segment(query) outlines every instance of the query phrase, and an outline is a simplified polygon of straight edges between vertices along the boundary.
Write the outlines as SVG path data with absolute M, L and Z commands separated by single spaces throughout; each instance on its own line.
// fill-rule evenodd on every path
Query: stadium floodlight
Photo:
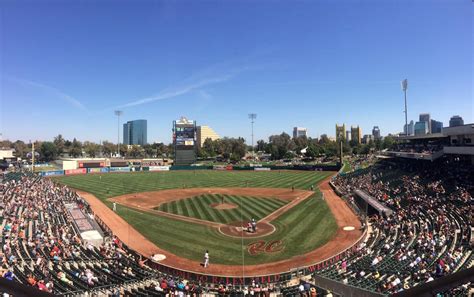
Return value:
M 407 102 L 406 93 L 408 85 L 408 83 L 407 79 L 404 79 L 401 83 L 402 89 L 404 93 L 405 105 L 405 112 L 404 110 L 405 116 L 405 133 L 406 131 L 405 135 L 408 136 L 408 131 L 407 114 Z
M 115 110 L 114 113 L 117 117 L 117 126 L 118 130 L 117 131 L 117 156 L 121 155 L 120 154 L 119 148 L 120 144 L 120 117 L 123 113 L 123 111 L 119 110 Z
M 248 115 L 249 119 L 251 119 L 252 135 L 251 133 L 252 149 L 252 155 L 253 159 L 255 159 L 254 148 L 254 127 L 253 129 L 254 122 L 257 117 L 257 114 L 255 113 L 251 113 L 249 114 Z

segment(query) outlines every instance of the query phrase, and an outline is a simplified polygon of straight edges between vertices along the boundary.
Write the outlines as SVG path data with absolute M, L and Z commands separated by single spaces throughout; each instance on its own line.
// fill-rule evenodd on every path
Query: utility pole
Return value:
M 405 79 L 401 82 L 402 86 L 402 89 L 404 92 L 405 112 L 404 110 L 405 116 L 405 126 L 406 130 L 405 133 L 407 137 L 409 134 L 408 130 L 407 117 L 407 99 L 406 95 L 408 84 L 408 83 L 407 79 Z
M 35 155 L 35 146 L 33 141 L 32 143 L 32 172 L 34 173 Z
M 254 149 L 255 151 L 254 144 L 254 121 L 257 117 L 257 114 L 255 113 L 251 113 L 249 114 L 248 115 L 249 119 L 251 119 L 251 127 L 252 131 L 251 135 L 252 149 L 252 156 L 255 162 L 255 158 Z
M 120 154 L 119 148 L 120 146 L 120 117 L 123 113 L 123 111 L 119 110 L 115 110 L 114 113 L 117 117 L 118 121 L 117 122 L 117 155 L 118 157 Z

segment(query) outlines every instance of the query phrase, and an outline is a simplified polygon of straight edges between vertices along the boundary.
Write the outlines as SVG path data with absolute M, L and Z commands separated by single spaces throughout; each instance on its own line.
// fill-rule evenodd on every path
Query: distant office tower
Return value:
M 351 133 L 348 129 L 346 132 L 346 142 L 351 139 Z
M 419 116 L 419 122 L 426 122 L 427 124 L 427 133 L 431 133 L 431 118 L 429 113 L 421 113 Z
M 453 115 L 455 116 L 452 116 L 449 122 L 449 127 L 462 126 L 464 125 L 464 122 L 462 117 L 458 115 Z
M 409 136 L 414 135 L 414 122 L 412 119 L 408 125 L 408 134 Z M 403 132 L 405 136 L 407 133 L 407 127 L 405 124 L 404 127 Z
M 424 135 L 428 134 L 429 130 L 428 122 L 424 121 L 420 121 L 415 123 L 414 130 L 415 133 L 414 134 L 415 136 Z
M 367 144 L 371 141 L 372 141 L 376 138 L 373 135 L 367 134 L 365 135 L 364 135 L 362 139 L 362 143 Z
M 336 124 L 336 141 L 339 143 L 341 141 L 345 142 L 346 140 L 345 136 L 346 137 L 345 133 L 346 129 L 345 128 L 345 124 L 344 124 L 341 126 L 340 126 Z
M 202 147 L 206 139 L 216 140 L 220 138 L 218 134 L 211 128 L 208 126 L 197 126 L 197 143 L 198 147 Z
M 123 125 L 123 144 L 128 145 L 143 145 L 147 144 L 147 120 L 136 120 L 132 121 L 129 121 Z
M 356 126 L 351 126 L 351 140 L 357 142 L 355 143 L 359 144 L 361 143 L 362 133 L 361 128 L 359 126 L 355 127 Z
M 431 133 L 440 133 L 442 132 L 443 124 L 442 122 L 432 119 L 431 122 Z
M 297 138 L 303 136 L 307 137 L 307 128 L 298 127 L 294 127 L 293 130 L 293 138 Z
M 378 126 L 374 126 L 372 131 L 372 135 L 374 139 L 380 139 L 381 137 L 380 130 Z

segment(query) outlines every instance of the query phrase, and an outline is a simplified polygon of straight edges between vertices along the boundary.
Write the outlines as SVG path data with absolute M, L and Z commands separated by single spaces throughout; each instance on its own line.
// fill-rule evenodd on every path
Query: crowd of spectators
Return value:
M 413 160 L 394 160 L 380 162 L 369 168 L 359 170 L 343 176 L 338 176 L 332 182 L 350 201 L 354 201 L 353 190 L 360 189 L 386 205 L 394 211 L 392 215 L 375 215 L 369 218 L 371 232 L 366 242 L 360 245 L 357 252 L 340 261 L 336 266 L 325 270 L 320 273 L 346 283 L 367 288 L 376 291 L 388 293 L 398 292 L 474 265 L 473 250 L 471 244 L 474 207 L 474 167 L 458 158 L 449 158 L 445 157 L 435 162 L 429 162 Z
M 435 153 L 442 150 L 444 146 L 444 144 L 417 144 L 407 143 L 405 144 L 398 144 L 394 146 L 393 151 L 412 153 L 431 154 Z
M 86 202 L 73 191 L 48 179 L 25 172 L 14 172 L 0 176 L 0 218 L 1 244 L 0 255 L 1 259 L 0 276 L 9 281 L 16 281 L 34 287 L 39 290 L 59 295 L 79 295 L 85 292 L 113 296 L 195 296 L 206 294 L 224 296 L 252 296 L 265 297 L 273 293 L 287 295 L 283 285 L 274 284 L 270 286 L 256 282 L 246 286 L 234 286 L 227 284 L 200 283 L 186 280 L 176 276 L 164 274 L 149 267 L 149 259 L 145 259 L 128 248 L 96 217 L 96 221 L 101 228 L 104 238 L 102 243 L 95 245 L 82 239 L 79 231 L 67 208 L 74 204 L 88 217 L 94 218 L 92 211 Z M 308 296 L 314 296 L 308 291 Z

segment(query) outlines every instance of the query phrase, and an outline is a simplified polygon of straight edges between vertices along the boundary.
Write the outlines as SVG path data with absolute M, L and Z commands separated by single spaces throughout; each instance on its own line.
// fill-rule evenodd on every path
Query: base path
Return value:
M 320 189 L 337 222 L 338 228 L 337 232 L 331 240 L 322 246 L 306 254 L 293 257 L 285 260 L 269 263 L 245 266 L 244 272 L 246 277 L 274 274 L 286 272 L 297 267 L 303 267 L 317 263 L 341 252 L 352 245 L 359 240 L 362 234 L 360 222 L 358 218 L 340 197 L 338 197 L 329 185 L 330 178 L 328 178 L 320 183 Z M 149 257 L 155 254 L 162 254 L 166 256 L 166 260 L 160 261 L 161 264 L 178 269 L 201 274 L 221 276 L 233 276 L 238 277 L 242 275 L 242 267 L 234 265 L 211 264 L 208 268 L 201 267 L 200 262 L 183 258 L 169 252 L 158 247 L 146 238 L 92 194 L 80 191 L 77 191 L 79 195 L 85 199 L 90 205 L 95 214 L 126 244 L 132 249 L 145 256 Z M 356 229 L 352 231 L 344 231 L 343 227 L 352 226 Z M 161 202 L 154 201 L 149 204 L 155 206 Z M 240 195 L 250 195 L 242 191 Z M 287 190 L 291 196 L 292 191 Z M 139 198 L 140 192 L 135 198 Z M 239 190 L 247 190 L 243 188 Z M 189 197 L 189 193 L 185 196 Z

